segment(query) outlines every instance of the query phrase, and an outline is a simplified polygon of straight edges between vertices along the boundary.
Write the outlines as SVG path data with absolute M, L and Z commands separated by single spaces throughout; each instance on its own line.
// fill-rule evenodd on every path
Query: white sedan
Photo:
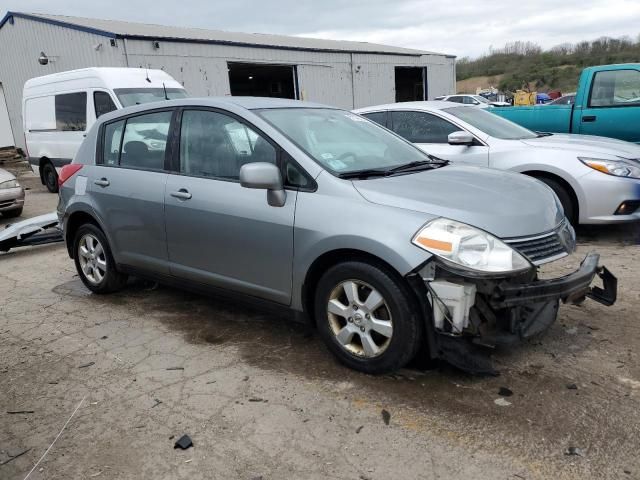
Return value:
M 457 94 L 453 95 L 449 95 L 437 97 L 434 99 L 437 100 L 446 101 L 468 105 L 474 105 L 480 108 L 488 108 L 491 106 L 511 106 L 511 104 L 507 102 L 497 101 L 491 101 L 480 95 L 466 94 Z
M 563 206 L 567 217 L 575 224 L 596 224 L 626 222 L 640 220 L 640 146 L 624 141 L 601 137 L 565 134 L 536 133 L 485 110 L 450 102 L 432 101 L 428 102 L 407 102 L 363 108 L 353 111 L 388 128 L 434 156 L 458 163 L 515 171 L 537 178 L 553 189 Z

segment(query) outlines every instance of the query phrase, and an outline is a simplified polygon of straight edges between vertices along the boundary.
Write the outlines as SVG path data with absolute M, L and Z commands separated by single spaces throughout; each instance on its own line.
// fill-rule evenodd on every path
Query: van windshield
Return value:
M 123 107 L 143 104 L 165 100 L 165 90 L 162 88 L 122 88 L 118 89 L 113 89 Z M 167 88 L 166 91 L 167 96 L 169 100 L 176 99 L 185 98 L 188 96 L 186 90 L 181 88 Z

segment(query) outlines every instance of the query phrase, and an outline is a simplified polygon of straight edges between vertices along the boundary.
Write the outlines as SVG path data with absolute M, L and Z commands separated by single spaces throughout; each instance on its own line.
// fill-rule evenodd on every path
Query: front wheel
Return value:
M 565 215 L 569 220 L 572 225 L 576 226 L 578 223 L 578 219 L 577 210 L 572 197 L 565 187 L 559 182 L 553 179 L 543 177 L 539 179 L 553 190 L 562 205 Z
M 117 271 L 106 237 L 100 229 L 94 224 L 84 224 L 77 231 L 74 238 L 74 259 L 77 271 L 82 281 L 88 289 L 95 293 L 109 293 L 119 290 L 126 284 L 127 276 Z
M 54 193 L 58 193 L 58 176 L 57 172 L 55 168 L 51 162 L 47 161 L 43 166 L 42 175 L 43 181 L 49 192 Z
M 22 215 L 23 209 L 21 206 L 20 208 L 3 212 L 2 215 L 6 218 L 13 218 L 18 217 Z
M 415 302 L 409 289 L 398 275 L 390 269 L 370 263 L 351 261 L 336 265 L 328 270 L 319 281 L 315 297 L 315 316 L 320 335 L 331 352 L 344 364 L 356 370 L 373 374 L 383 374 L 402 368 L 415 356 L 422 342 L 423 325 Z

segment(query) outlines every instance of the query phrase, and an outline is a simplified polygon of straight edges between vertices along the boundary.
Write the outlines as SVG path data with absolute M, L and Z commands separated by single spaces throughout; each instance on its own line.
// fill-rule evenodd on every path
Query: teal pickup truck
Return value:
M 545 132 L 570 133 L 611 137 L 640 144 L 640 63 L 628 64 L 606 65 L 585 68 L 581 74 L 574 105 L 541 105 L 526 107 L 492 107 L 490 111 L 534 131 Z

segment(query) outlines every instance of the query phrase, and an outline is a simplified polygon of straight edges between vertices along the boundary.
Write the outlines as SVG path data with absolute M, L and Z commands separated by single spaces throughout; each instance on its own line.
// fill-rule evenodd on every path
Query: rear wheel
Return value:
M 13 218 L 18 217 L 22 214 L 23 210 L 22 206 L 21 208 L 16 209 L 3 212 L 2 215 L 6 218 Z
M 577 208 L 571 195 L 561 183 L 553 179 L 542 177 L 539 180 L 543 182 L 551 188 L 557 196 L 564 209 L 565 215 L 568 218 L 572 225 L 577 225 L 578 221 L 577 214 Z
M 51 162 L 47 161 L 42 168 L 42 176 L 44 183 L 48 190 L 52 193 L 58 193 L 58 176 L 57 172 L 55 168 Z
M 406 365 L 415 355 L 422 341 L 422 323 L 409 289 L 393 271 L 375 264 L 355 261 L 339 264 L 329 269 L 318 282 L 315 299 L 315 316 L 319 332 L 330 351 L 343 363 L 352 368 L 366 373 L 379 374 L 396 370 Z
M 74 260 L 78 274 L 86 287 L 95 293 L 110 293 L 123 288 L 127 280 L 127 276 L 117 271 L 107 240 L 102 231 L 96 226 L 92 224 L 84 224 L 77 231 L 74 238 Z

